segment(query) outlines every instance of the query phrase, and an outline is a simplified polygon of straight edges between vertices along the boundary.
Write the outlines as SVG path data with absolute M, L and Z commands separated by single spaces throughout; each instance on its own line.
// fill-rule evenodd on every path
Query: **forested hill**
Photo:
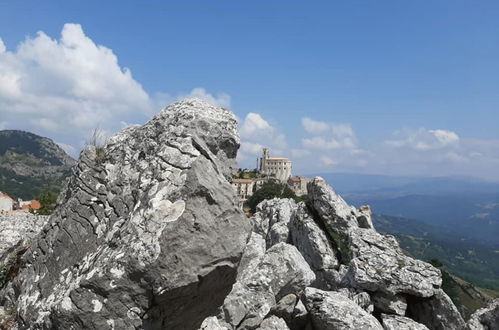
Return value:
M 36 197 L 42 190 L 49 190 L 55 192 L 59 191 L 70 173 L 71 167 L 75 164 L 75 160 L 68 155 L 55 143 L 51 139 L 33 134 L 28 132 L 16 130 L 2 130 L 0 133 L 0 191 L 5 192 L 15 198 L 31 199 Z

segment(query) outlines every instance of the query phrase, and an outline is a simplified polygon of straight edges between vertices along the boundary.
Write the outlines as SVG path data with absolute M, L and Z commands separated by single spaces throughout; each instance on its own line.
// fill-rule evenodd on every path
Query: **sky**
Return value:
M 232 110 L 239 119 L 241 143 L 238 159 L 240 167 L 254 168 L 262 147 L 270 147 L 272 155 L 292 158 L 294 174 L 342 172 L 394 175 L 438 176 L 461 175 L 499 181 L 499 1 L 356 1 L 138 1 L 0 1 L 0 129 L 22 129 L 52 138 L 75 158 L 94 130 L 99 129 L 110 135 L 131 124 L 142 124 L 168 104 L 186 97 L 197 97 Z

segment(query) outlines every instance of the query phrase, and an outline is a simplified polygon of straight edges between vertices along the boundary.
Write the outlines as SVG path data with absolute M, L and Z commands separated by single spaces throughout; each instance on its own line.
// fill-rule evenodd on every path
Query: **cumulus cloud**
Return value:
M 337 164 L 337 162 L 331 158 L 326 156 L 322 156 L 324 157 L 321 157 L 321 161 L 324 165 L 329 166 L 331 166 Z
M 226 107 L 230 107 L 230 96 L 223 93 L 214 96 L 202 88 L 194 88 L 190 93 L 174 96 L 164 93 L 159 93 L 151 97 L 133 77 L 129 69 L 120 65 L 117 56 L 111 49 L 96 43 L 86 35 L 79 24 L 64 24 L 59 40 L 52 38 L 40 31 L 33 37 L 28 37 L 14 50 L 8 50 L 0 38 L 0 118 L 8 118 L 9 127 L 29 130 L 47 136 L 54 137 L 68 145 L 81 145 L 95 127 L 99 127 L 113 133 L 122 128 L 121 122 L 133 122 L 142 121 L 165 105 L 184 97 L 196 97 L 207 101 L 215 105 Z
M 223 93 L 213 94 L 209 93 L 206 89 L 199 87 L 193 89 L 188 93 L 182 93 L 179 95 L 172 95 L 167 93 L 161 92 L 155 94 L 152 101 L 154 105 L 153 111 L 157 111 L 159 109 L 164 106 L 183 99 L 188 98 L 197 98 L 205 101 L 215 106 L 226 108 L 230 108 L 231 104 L 231 98 L 229 94 Z
M 260 114 L 249 112 L 240 127 L 240 133 L 242 138 L 253 138 L 257 137 L 262 134 L 267 136 L 273 133 L 274 129 Z
M 306 131 L 315 136 L 302 139 L 302 146 L 306 148 L 322 150 L 345 149 L 355 150 L 357 147 L 357 140 L 354 132 L 352 128 L 349 124 L 329 123 L 314 120 L 307 118 L 302 118 L 302 124 L 305 130 Z
M 6 50 L 2 42 L 0 54 L 0 115 L 11 118 L 15 121 L 27 123 L 36 130 L 48 132 L 53 131 L 75 134 L 87 131 L 102 124 L 115 121 L 116 117 L 120 118 L 137 112 L 144 113 L 151 107 L 150 98 L 139 83 L 134 80 L 129 69 L 120 67 L 117 56 L 108 48 L 94 43 L 83 31 L 79 24 L 65 24 L 62 30 L 60 40 L 53 39 L 39 31 L 35 37 L 29 37 L 19 45 L 15 51 Z
M 2 130 L 6 128 L 8 123 L 4 121 L 0 121 L 0 130 Z
M 305 117 L 301 119 L 301 121 L 302 125 L 307 132 L 311 134 L 320 134 L 325 132 L 329 129 L 329 125 L 325 122 L 321 121 L 317 121 L 307 117 Z
M 240 150 L 245 153 L 258 155 L 262 152 L 263 146 L 262 144 L 242 141 L 241 144 L 241 148 Z
M 447 130 L 440 129 L 432 130 L 428 130 L 424 128 L 420 128 L 416 130 L 407 129 L 396 131 L 394 135 L 401 138 L 397 139 L 384 141 L 389 146 L 400 148 L 405 147 L 420 151 L 425 151 L 439 149 L 455 145 L 460 141 L 459 136 L 454 132 Z

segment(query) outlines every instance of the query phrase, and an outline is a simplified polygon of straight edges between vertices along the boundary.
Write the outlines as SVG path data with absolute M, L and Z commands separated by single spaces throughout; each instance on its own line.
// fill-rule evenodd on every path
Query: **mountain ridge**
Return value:
M 72 166 L 77 162 L 67 154 L 54 141 L 49 138 L 40 136 L 30 132 L 19 130 L 0 130 L 0 190 L 10 195 L 15 198 L 32 199 L 36 197 L 42 190 L 48 190 L 58 193 L 65 181 L 70 175 Z

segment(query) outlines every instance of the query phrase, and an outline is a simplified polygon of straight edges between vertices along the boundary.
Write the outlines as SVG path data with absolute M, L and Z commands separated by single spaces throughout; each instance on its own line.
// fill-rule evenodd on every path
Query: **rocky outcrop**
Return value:
M 206 316 L 213 315 L 229 293 L 236 278 L 237 268 L 250 231 L 250 223 L 238 208 L 229 180 L 236 165 L 235 159 L 239 143 L 234 114 L 198 100 L 185 100 L 168 107 L 143 126 L 129 127 L 115 136 L 103 147 L 89 146 L 82 153 L 73 175 L 45 229 L 25 255 L 26 268 L 19 274 L 8 292 L 1 292 L 17 308 L 22 326 L 65 329 L 118 329 L 141 328 L 193 329 L 199 327 Z
M 48 216 L 42 216 L 33 214 L 26 212 L 14 212 L 8 213 L 0 214 L 0 257 L 13 246 L 26 244 L 38 234 L 48 219 Z
M 478 310 L 473 313 L 470 318 L 468 322 L 468 326 L 469 330 L 499 330 L 499 299 L 495 299 L 486 307 Z
M 428 328 L 424 325 L 416 322 L 410 318 L 398 315 L 393 315 L 383 314 L 381 315 L 383 327 L 386 330 L 428 330 Z
M 375 317 L 369 314 L 358 305 L 340 293 L 323 291 L 318 289 L 311 288 L 307 288 L 305 292 L 305 305 L 310 314 L 311 320 L 315 330 L 342 329 L 373 329 L 383 329 Z
M 430 329 L 441 330 L 450 329 L 454 329 L 458 330 L 462 329 L 466 329 L 466 325 L 462 317 L 456 307 L 444 291 L 439 288 L 431 298 L 419 298 L 411 297 L 408 302 L 408 306 L 407 315 L 416 321 L 427 326 Z
M 358 210 L 350 206 L 321 179 L 317 178 L 309 183 L 309 203 L 299 203 L 286 199 L 272 199 L 260 203 L 253 218 L 253 232 L 248 243 L 239 268 L 237 281 L 217 317 L 219 324 L 229 329 L 257 329 L 271 317 L 276 317 L 285 322 L 290 330 L 308 329 L 439 329 L 445 322 L 457 330 L 464 324 L 451 301 L 440 288 L 441 280 L 440 271 L 429 264 L 406 256 L 393 236 L 381 235 L 373 228 L 368 206 Z M 286 291 L 281 289 L 295 276 L 299 285 L 287 286 Z M 272 255 L 277 248 L 280 253 Z M 314 276 L 305 275 L 312 272 Z
M 308 184 L 308 201 L 298 203 L 289 199 L 274 199 L 261 202 L 253 219 L 247 219 L 237 207 L 236 198 L 229 182 L 234 169 L 238 140 L 234 116 L 229 112 L 196 100 L 186 100 L 168 107 L 145 125 L 128 128 L 112 138 L 104 148 L 90 146 L 82 153 L 74 175 L 60 198 L 56 211 L 24 256 L 16 278 L 2 290 L 0 299 L 6 308 L 16 308 L 20 327 L 67 329 L 201 329 L 205 330 L 272 329 L 308 330 L 339 329 L 464 329 L 465 324 L 449 297 L 441 290 L 441 272 L 429 264 L 406 256 L 393 236 L 379 234 L 372 225 L 370 208 L 366 206 L 357 209 L 349 205 L 322 179 L 316 178 Z M 473 324 L 488 326 L 495 307 L 474 316 Z
M 243 329 L 252 329 L 257 328 L 278 301 L 287 295 L 294 293 L 301 295 L 304 289 L 315 280 L 315 276 L 306 262 L 295 247 L 286 243 L 278 243 L 266 251 L 260 262 L 254 268 L 242 270 L 245 275 L 238 279 L 232 290 L 225 300 L 223 306 L 223 320 L 234 328 Z

